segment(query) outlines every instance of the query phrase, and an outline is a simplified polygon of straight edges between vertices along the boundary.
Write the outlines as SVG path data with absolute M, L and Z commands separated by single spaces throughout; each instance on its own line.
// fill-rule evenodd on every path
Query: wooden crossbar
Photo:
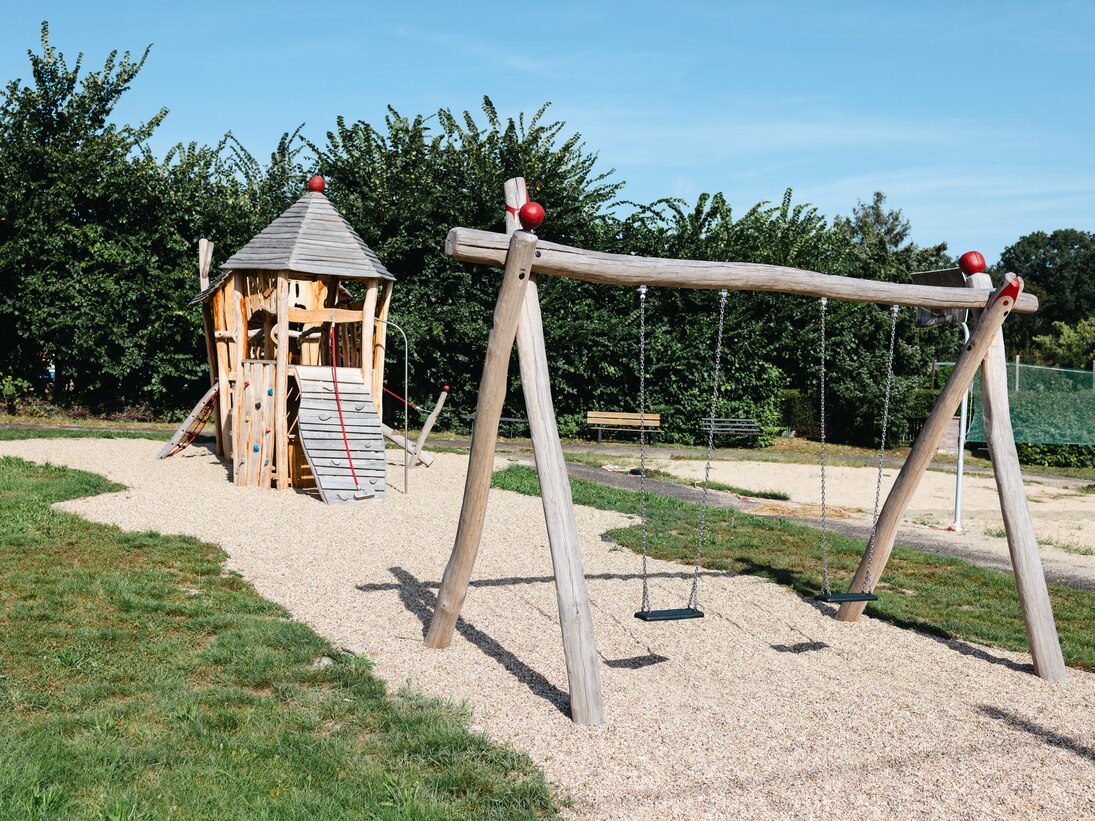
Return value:
M 532 267 L 533 273 L 561 276 L 594 283 L 637 286 L 641 285 L 696 289 L 720 289 L 776 292 L 881 304 L 933 308 L 984 309 L 993 291 L 986 288 L 941 287 L 887 282 L 831 275 L 787 267 L 754 263 L 664 259 L 595 252 L 540 240 Z M 450 230 L 446 242 L 446 253 L 462 261 L 499 266 L 504 265 L 509 241 L 506 235 L 473 229 L 458 227 Z M 1035 313 L 1039 302 L 1034 295 L 1022 293 L 1012 309 L 1019 313 Z

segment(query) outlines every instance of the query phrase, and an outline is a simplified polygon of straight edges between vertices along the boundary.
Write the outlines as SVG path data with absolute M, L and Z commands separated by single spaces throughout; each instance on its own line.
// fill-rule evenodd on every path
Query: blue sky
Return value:
M 339 114 L 380 124 L 389 103 L 404 114 L 430 113 L 440 107 L 477 111 L 483 94 L 490 96 L 504 116 L 530 113 L 544 103 L 599 155 L 601 167 L 627 182 L 625 197 L 638 201 L 722 190 L 738 212 L 761 200 L 779 200 L 787 187 L 828 215 L 845 214 L 879 189 L 909 217 L 918 244 L 946 241 L 954 254 L 976 247 L 990 259 L 1025 233 L 1067 227 L 1095 230 L 1095 44 L 1095 2 L 1006 2 L 836 3 L 554 2 L 517 4 L 409 2 L 239 3 L 192 0 L 186 4 L 46 2 L 7 5 L 0 37 L 0 79 L 29 76 L 26 49 L 37 48 L 40 20 L 50 20 L 52 41 L 70 60 L 83 50 L 87 66 L 99 67 L 109 50 L 153 50 L 148 63 L 117 114 L 124 120 L 146 119 L 165 105 L 171 112 L 153 144 L 159 153 L 177 141 L 215 142 L 229 129 L 257 156 L 267 155 L 282 132 L 304 123 L 307 136 L 320 140 Z

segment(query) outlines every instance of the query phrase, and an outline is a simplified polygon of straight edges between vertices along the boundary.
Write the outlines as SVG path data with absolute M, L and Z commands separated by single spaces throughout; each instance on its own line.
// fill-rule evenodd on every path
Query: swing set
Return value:
M 441 649 L 449 645 L 467 591 L 483 530 L 499 423 L 508 381 L 508 364 L 515 341 L 552 557 L 573 721 L 594 726 L 604 722 L 598 655 L 581 558 L 574 508 L 553 406 L 536 277 L 561 276 L 593 283 L 638 287 L 640 303 L 640 415 L 646 415 L 645 341 L 646 295 L 648 286 L 720 290 L 719 319 L 712 384 L 712 418 L 718 391 L 727 290 L 780 292 L 820 298 L 821 354 L 823 584 L 817 600 L 838 605 L 835 619 L 855 622 L 870 601 L 892 551 L 899 523 L 961 400 L 978 370 L 982 372 L 984 420 L 1016 581 L 1036 674 L 1053 683 L 1067 679 L 1014 443 L 1008 407 L 1002 324 L 1010 312 L 1033 313 L 1038 299 L 1023 292 L 1023 280 L 1009 272 L 995 289 L 979 253 L 964 254 L 960 268 L 937 273 L 940 285 L 900 284 L 826 275 L 787 267 L 748 263 L 658 259 L 594 252 L 538 240 L 534 232 L 543 220 L 543 208 L 529 200 L 523 178 L 505 182 L 506 234 L 453 227 L 446 240 L 445 252 L 458 260 L 504 268 L 479 391 L 470 457 L 455 544 L 444 573 L 425 645 Z M 824 408 L 826 371 L 825 318 L 829 298 L 892 306 L 881 444 L 871 538 L 846 593 L 834 593 L 830 587 L 825 506 Z M 896 322 L 900 306 L 934 309 L 966 309 L 979 313 L 978 321 L 881 508 L 881 484 L 892 382 Z M 691 592 L 686 607 L 660 610 L 651 608 L 646 551 L 645 433 L 640 431 L 640 489 L 642 521 L 643 601 L 635 617 L 650 622 L 701 618 L 698 586 L 714 431 L 708 432 L 704 490 Z

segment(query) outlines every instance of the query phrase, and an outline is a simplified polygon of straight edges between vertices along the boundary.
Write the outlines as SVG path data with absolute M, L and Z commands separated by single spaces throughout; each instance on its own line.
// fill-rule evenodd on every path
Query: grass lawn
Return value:
M 30 428 L 14 427 L 12 428 L 0 428 L 0 441 L 6 441 L 51 438 L 82 438 L 131 439 L 170 440 L 173 430 L 168 432 L 104 430 L 93 427 L 78 430 L 69 428 Z
M 871 616 L 940 636 L 1021 651 L 1029 651 L 1013 576 L 984 569 L 962 560 L 896 547 L 887 566 L 884 578 L 875 591 L 880 598 L 866 609 Z M 704 568 L 762 576 L 784 585 L 804 596 L 814 596 L 821 588 L 822 570 L 818 529 L 721 508 L 708 509 L 703 562 Z M 648 550 L 653 557 L 689 564 L 694 560 L 700 506 L 648 494 Z M 1095 671 L 1095 593 L 1051 585 L 1050 592 L 1064 656 L 1070 666 Z M 571 486 L 576 504 L 639 515 L 639 493 L 571 478 Z M 834 590 L 844 590 L 865 550 L 865 542 L 830 533 L 830 575 Z M 513 465 L 494 474 L 494 486 L 531 495 L 539 495 L 539 485 L 534 469 Z M 610 531 L 608 536 L 632 550 L 640 550 L 640 528 L 636 525 Z
M 96 475 L 0 457 L 0 817 L 119 819 L 539 818 L 555 816 L 553 797 L 539 770 L 523 755 L 496 746 L 468 730 L 469 712 L 406 692 L 392 696 L 372 673 L 370 661 L 341 652 L 223 568 L 225 556 L 218 548 L 189 538 L 124 532 L 52 510 L 52 502 L 120 489 Z

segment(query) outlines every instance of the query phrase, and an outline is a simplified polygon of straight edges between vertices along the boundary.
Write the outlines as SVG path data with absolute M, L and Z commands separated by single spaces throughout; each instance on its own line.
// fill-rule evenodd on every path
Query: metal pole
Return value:
M 381 322 L 400 331 L 404 341 L 404 384 L 403 388 L 404 416 L 404 494 L 407 495 L 409 491 L 409 475 L 408 452 L 407 448 L 409 444 L 409 401 L 408 396 L 409 374 L 409 345 L 407 336 L 402 328 L 397 324 L 389 320 L 376 319 L 375 322 Z
M 970 392 L 968 389 L 963 395 L 960 407 L 960 424 L 958 444 L 954 520 L 948 531 L 961 532 L 962 491 L 963 487 L 964 461 L 964 448 L 967 429 L 968 403 Z M 961 324 L 963 332 L 963 348 L 967 344 L 970 336 L 969 328 L 965 320 Z

